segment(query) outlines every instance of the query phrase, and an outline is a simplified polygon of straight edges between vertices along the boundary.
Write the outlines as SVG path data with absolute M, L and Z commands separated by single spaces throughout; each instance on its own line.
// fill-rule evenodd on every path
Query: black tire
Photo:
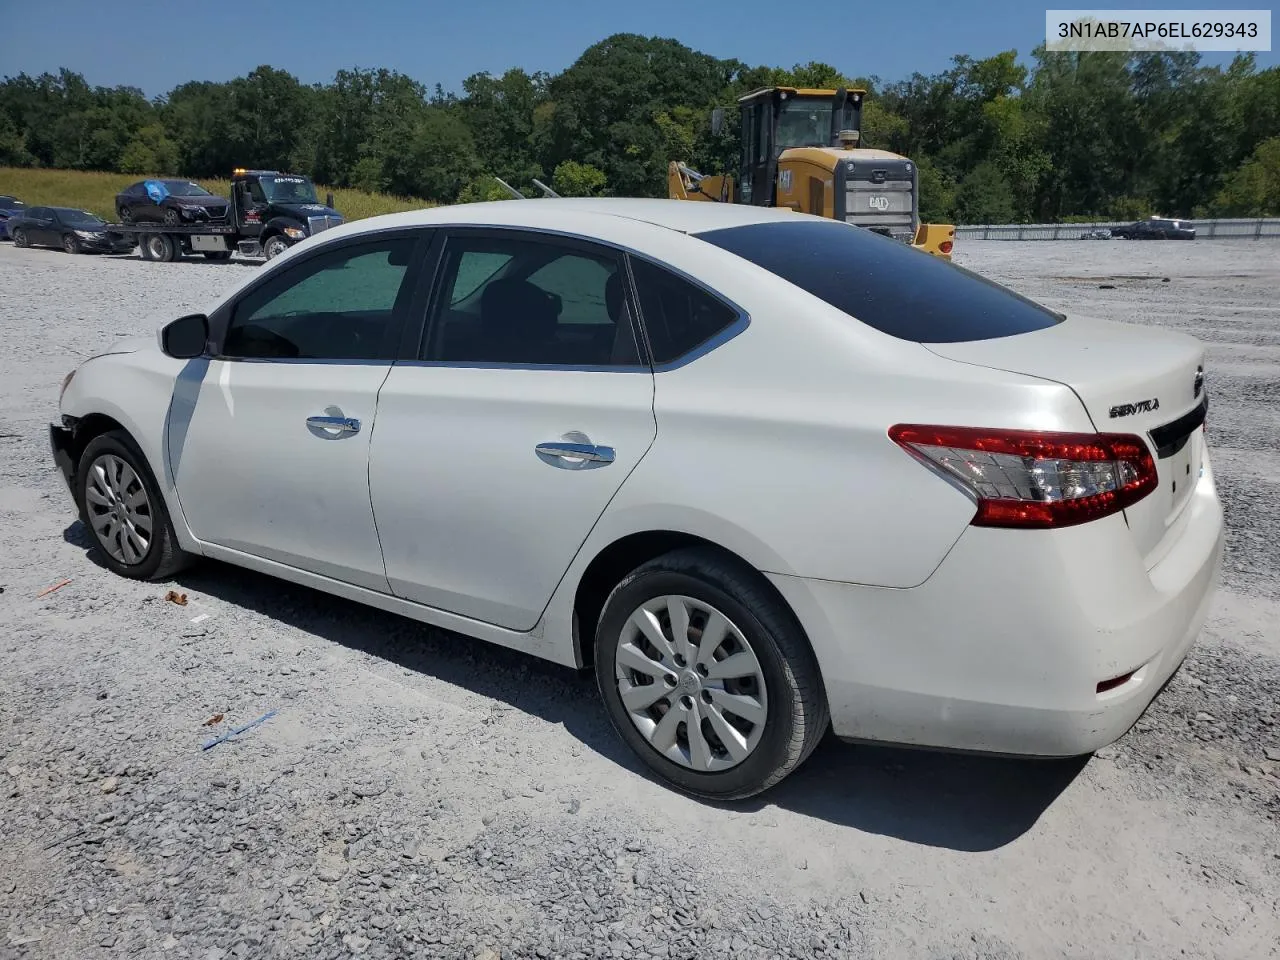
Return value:
M 75 477 L 75 498 L 81 520 L 105 565 L 117 575 L 138 580 L 163 580 L 192 564 L 197 558 L 179 547 L 166 506 L 144 456 L 127 432 L 116 430 L 99 435 L 89 442 L 80 457 Z M 146 551 L 137 562 L 123 562 L 113 556 L 92 521 L 90 510 L 100 512 L 101 508 L 90 504 L 87 495 L 91 469 L 99 458 L 110 455 L 123 461 L 131 468 L 145 489 L 152 530 Z
M 29 247 L 29 241 L 25 229 L 19 227 L 13 229 L 10 235 L 15 247 L 24 248 Z
M 133 224 L 133 214 L 131 209 L 127 206 L 119 206 L 117 211 L 120 222 L 124 224 Z
M 83 252 L 79 239 L 73 234 L 68 233 L 64 235 L 62 245 L 65 252 L 74 255 L 79 254 Z
M 264 258 L 268 261 L 279 255 L 289 248 L 292 244 L 287 237 L 280 234 L 276 234 L 266 240 L 262 245 L 262 250 Z
M 232 255 L 232 251 L 205 251 L 203 255 L 207 259 L 213 261 L 226 261 L 231 259 Z
M 809 756 L 829 727 L 828 705 L 816 659 L 799 623 L 761 574 L 736 560 L 704 547 L 675 550 L 638 567 L 617 585 L 606 600 L 595 636 L 595 668 L 597 683 L 614 727 L 650 769 L 683 793 L 706 799 L 733 800 L 755 795 L 777 784 Z M 615 672 L 618 644 L 628 617 L 645 602 L 666 595 L 681 595 L 710 605 L 734 623 L 755 654 L 768 692 L 765 728 L 755 749 L 737 765 L 720 772 L 700 772 L 672 761 L 655 749 L 637 729 L 621 699 Z
M 175 208 L 170 207 L 165 209 L 162 218 L 164 224 L 172 226 L 180 225 L 182 222 L 181 213 Z
M 164 262 L 171 262 L 181 255 L 172 237 L 161 232 L 145 234 L 142 239 L 143 253 L 144 258 Z

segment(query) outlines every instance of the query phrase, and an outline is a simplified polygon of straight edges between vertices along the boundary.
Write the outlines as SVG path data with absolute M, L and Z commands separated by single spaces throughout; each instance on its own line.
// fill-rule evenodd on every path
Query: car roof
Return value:
M 806 216 L 786 209 L 768 208 L 715 202 L 636 198 L 542 198 L 523 201 L 511 200 L 449 205 L 375 217 L 355 222 L 371 229 L 394 227 L 427 226 L 442 223 L 479 224 L 502 226 L 553 227 L 570 219 L 578 219 L 583 214 L 638 221 L 684 233 L 696 233 L 718 229 L 781 220 L 789 221 Z

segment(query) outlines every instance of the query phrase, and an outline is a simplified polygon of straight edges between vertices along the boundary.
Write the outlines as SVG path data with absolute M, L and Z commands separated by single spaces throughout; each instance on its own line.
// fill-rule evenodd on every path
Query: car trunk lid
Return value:
M 1202 425 L 1208 397 L 1203 388 L 1204 347 L 1195 338 L 1163 330 L 1073 316 L 1055 326 L 1020 335 L 986 340 L 924 345 L 934 353 L 952 360 L 1040 378 L 1068 386 L 1079 398 L 1098 432 L 1136 434 L 1148 444 L 1159 471 L 1159 488 L 1124 511 L 1130 530 L 1150 569 L 1168 549 L 1172 531 L 1199 478 L 1205 450 Z

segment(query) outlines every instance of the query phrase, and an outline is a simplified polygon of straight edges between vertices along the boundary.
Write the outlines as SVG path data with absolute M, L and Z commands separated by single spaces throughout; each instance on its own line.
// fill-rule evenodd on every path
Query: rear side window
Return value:
M 633 257 L 631 261 L 644 328 L 649 340 L 655 366 L 671 362 L 688 354 L 709 341 L 736 321 L 739 316 L 735 310 L 692 283 L 649 262 Z
M 696 236 L 760 266 L 875 329 L 901 339 L 925 343 L 942 343 L 992 339 L 1026 333 L 1055 325 L 1066 318 L 982 276 L 865 229 L 835 221 L 798 220 L 761 223 L 700 233 Z

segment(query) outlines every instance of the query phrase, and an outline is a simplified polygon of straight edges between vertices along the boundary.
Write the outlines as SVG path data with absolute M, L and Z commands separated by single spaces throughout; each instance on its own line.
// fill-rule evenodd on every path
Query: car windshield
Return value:
M 265 195 L 270 202 L 277 203 L 317 203 L 314 185 L 305 177 L 264 177 L 259 180 Z
M 178 181 L 162 181 L 170 196 L 186 197 L 187 196 L 211 196 L 212 194 L 208 191 L 194 182 Z
M 20 209 L 25 208 L 25 204 L 16 198 L 5 196 L 0 196 L 0 208 L 9 209 Z
M 997 283 L 898 241 L 850 224 L 807 218 L 801 220 L 760 223 L 699 233 L 695 236 L 752 262 L 879 331 L 901 339 L 925 343 L 960 342 L 1010 336 L 1049 327 L 1063 321 L 1063 317 Z
M 87 211 L 66 208 L 57 210 L 57 214 L 60 221 L 66 224 L 86 228 L 98 228 L 106 223 L 102 219 Z

